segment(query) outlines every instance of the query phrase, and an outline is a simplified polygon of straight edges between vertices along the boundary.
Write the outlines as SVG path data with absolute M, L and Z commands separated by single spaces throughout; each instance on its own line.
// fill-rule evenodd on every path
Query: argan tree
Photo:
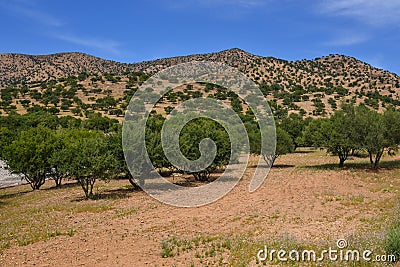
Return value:
M 93 198 L 93 188 L 97 179 L 106 179 L 110 178 L 114 175 L 117 164 L 116 159 L 112 154 L 108 146 L 107 137 L 101 132 L 93 132 L 78 130 L 72 130 L 66 133 L 67 137 L 64 137 L 69 139 L 67 145 L 59 153 L 59 163 L 58 167 L 60 171 L 64 173 L 68 172 L 71 177 L 77 180 L 84 192 L 86 198 Z
M 45 183 L 46 175 L 51 172 L 51 165 L 49 161 L 49 156 L 53 153 L 57 140 L 53 130 L 42 126 L 41 126 L 22 131 L 19 135 L 11 144 L 5 147 L 3 157 L 6 163 L 13 172 L 23 174 L 25 179 L 31 186 L 33 190 L 37 190 Z

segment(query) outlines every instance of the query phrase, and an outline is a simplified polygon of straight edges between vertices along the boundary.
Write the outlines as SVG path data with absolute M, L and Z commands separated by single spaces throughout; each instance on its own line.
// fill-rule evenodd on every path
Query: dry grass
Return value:
M 337 159 L 319 151 L 302 151 L 279 158 L 262 188 L 252 194 L 245 193 L 247 177 L 226 197 L 213 204 L 194 209 L 183 209 L 166 206 L 131 188 L 126 181 L 98 182 L 95 187 L 96 199 L 85 201 L 79 185 L 70 182 L 60 189 L 53 189 L 53 181 L 48 181 L 42 190 L 33 192 L 25 185 L 0 190 L 0 252 L 0 265 L 10 265 L 16 263 L 62 265 L 129 265 L 142 266 L 147 264 L 161 266 L 263 266 L 256 258 L 257 252 L 265 246 L 278 249 L 312 249 L 318 252 L 330 246 L 334 248 L 337 238 L 346 238 L 351 248 L 372 250 L 376 253 L 383 253 L 385 233 L 397 216 L 400 185 L 400 167 L 395 159 L 386 158 L 383 169 L 377 172 L 370 172 L 365 164 L 366 160 L 357 158 L 340 171 L 334 166 Z M 289 262 L 284 266 L 318 266 L 313 264 Z M 353 266 L 375 266 L 364 262 Z M 331 262 L 323 262 L 321 266 L 333 266 Z M 40 257 L 41 251 L 46 251 L 47 258 Z M 247 176 L 255 170 L 249 167 Z M 284 264 L 274 260 L 273 264 L 280 265 Z

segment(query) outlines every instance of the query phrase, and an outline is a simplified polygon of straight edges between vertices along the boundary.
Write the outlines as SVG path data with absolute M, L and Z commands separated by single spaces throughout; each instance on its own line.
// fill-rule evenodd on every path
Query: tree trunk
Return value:
M 85 194 L 85 198 L 87 199 L 89 198 L 89 194 L 88 189 L 87 180 L 85 179 L 78 179 L 78 181 L 82 188 Z
M 207 170 L 206 171 L 196 172 L 191 174 L 195 177 L 195 180 L 204 182 L 209 180 L 210 174 Z
M 93 189 L 94 183 L 91 183 L 90 181 L 89 188 L 90 186 L 89 191 L 89 197 L 92 198 L 93 196 Z
M 350 152 L 350 149 L 341 149 L 344 151 L 339 151 L 338 154 L 340 160 L 339 165 L 340 168 L 343 168 L 344 167 L 344 163 L 347 159 Z
M 267 166 L 272 167 L 274 163 L 275 159 L 279 156 L 273 155 L 263 155 L 263 156 L 264 161 L 269 165 Z
M 344 158 L 340 158 L 339 167 L 341 168 L 345 167 L 344 166 L 345 159 Z
M 370 163 L 372 167 L 374 163 L 373 158 L 372 151 L 370 150 L 368 150 L 370 162 Z
M 40 188 L 45 182 L 45 175 L 43 174 L 37 174 L 33 176 L 25 175 L 26 182 L 27 181 L 29 183 L 32 189 L 32 190 L 36 190 L 40 189 Z
M 144 185 L 144 181 L 142 180 L 137 181 L 139 182 L 139 185 L 137 184 L 133 178 L 134 177 L 129 176 L 128 179 L 131 185 L 133 186 L 134 190 L 137 190 L 141 188 L 139 187 Z
M 57 188 L 60 188 L 62 183 L 62 176 L 58 176 L 60 177 L 55 177 L 53 178 L 55 182 Z
M 376 170 L 378 169 L 380 160 L 384 152 L 384 148 L 380 149 L 377 153 L 375 157 L 375 161 L 373 165 L 373 169 Z

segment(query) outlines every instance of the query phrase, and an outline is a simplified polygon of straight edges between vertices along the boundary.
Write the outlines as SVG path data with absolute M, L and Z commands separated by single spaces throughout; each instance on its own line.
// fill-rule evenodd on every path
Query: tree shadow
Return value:
M 76 187 L 80 186 L 78 182 L 70 182 L 68 183 L 62 184 L 62 185 L 58 187 L 54 186 L 47 188 L 43 189 L 44 191 L 48 191 L 64 189 Z
M 71 202 L 79 202 L 89 200 L 112 200 L 125 199 L 131 197 L 132 193 L 142 191 L 142 190 L 139 186 L 135 187 L 134 187 L 130 184 L 121 188 L 111 189 L 107 189 L 102 192 L 98 193 L 94 193 L 92 197 L 87 199 L 85 196 L 81 196 L 73 199 Z M 83 190 L 82 193 L 83 195 Z
M 272 167 L 273 168 L 291 168 L 295 167 L 295 165 L 289 164 L 274 164 Z M 271 167 L 264 163 L 263 165 L 253 165 L 247 167 L 249 168 L 253 168 L 251 169 L 260 168 L 263 169 L 261 168 L 267 169 Z
M 314 153 L 318 150 L 296 150 L 292 153 L 297 154 L 307 154 Z
M 13 193 L 8 194 L 0 195 L 0 199 L 8 199 L 13 198 L 27 194 L 33 191 L 31 190 L 27 190 L 25 191 Z
M 296 165 L 287 164 L 275 164 L 271 167 L 274 168 L 279 168 L 283 169 L 296 167 L 294 166 Z
M 208 184 L 212 182 L 212 180 L 216 180 L 214 179 L 210 180 L 209 182 L 205 181 L 205 182 L 189 180 L 185 180 L 176 182 L 173 182 L 174 185 L 185 187 L 197 187 Z
M 103 199 L 113 200 L 124 199 L 129 198 L 131 193 L 132 193 L 140 190 L 135 189 L 131 186 L 130 188 L 122 188 L 112 189 L 106 190 L 100 193 L 94 194 L 92 198 L 90 198 L 94 200 Z
M 308 166 L 304 166 L 302 167 L 307 169 L 324 170 L 363 170 L 371 172 L 377 172 L 380 170 L 387 170 L 400 169 L 400 160 L 393 160 L 391 161 L 387 160 L 389 161 L 384 161 L 380 162 L 379 167 L 378 169 L 374 169 L 372 168 L 370 163 L 366 161 L 367 162 L 345 162 L 344 167 L 340 168 L 338 163 L 333 163 L 316 165 Z

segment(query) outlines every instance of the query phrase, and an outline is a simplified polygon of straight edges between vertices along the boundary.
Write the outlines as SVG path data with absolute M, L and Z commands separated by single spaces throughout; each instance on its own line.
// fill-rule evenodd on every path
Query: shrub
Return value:
M 397 225 L 391 229 L 389 231 L 386 238 L 385 245 L 385 250 L 388 255 L 393 255 L 396 257 L 396 261 L 398 261 L 400 258 L 400 225 L 398 222 Z

